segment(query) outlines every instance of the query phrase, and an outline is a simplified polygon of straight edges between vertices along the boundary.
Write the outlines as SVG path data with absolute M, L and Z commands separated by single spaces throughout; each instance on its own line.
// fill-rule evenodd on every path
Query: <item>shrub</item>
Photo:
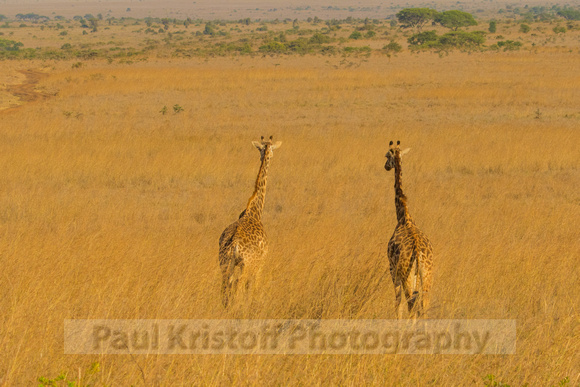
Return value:
M 491 33 L 495 33 L 497 30 L 496 21 L 490 21 L 489 26 L 488 32 L 489 31 Z
M 304 54 L 309 52 L 313 50 L 311 48 L 308 43 L 309 42 L 305 38 L 301 38 L 290 42 L 286 44 L 286 48 L 290 51 L 296 52 L 297 53 Z
M 389 53 L 398 53 L 402 51 L 402 46 L 396 42 L 395 41 L 391 41 L 391 42 L 383 47 L 383 49 L 387 51 Z
M 566 9 L 558 11 L 557 13 L 558 15 L 563 17 L 568 20 L 580 20 L 580 10 L 576 10 L 567 8 Z
M 530 26 L 526 24 L 521 24 L 520 27 L 519 31 L 523 33 L 528 33 L 530 30 Z
M 266 44 L 262 46 L 259 47 L 259 51 L 263 52 L 272 53 L 282 53 L 286 51 L 286 46 L 282 43 L 274 41 L 271 41 Z
M 413 46 L 421 46 L 425 48 L 460 48 L 477 47 L 484 43 L 485 39 L 484 37 L 485 33 L 482 31 L 471 32 L 459 31 L 453 31 L 440 36 L 439 36 L 433 31 L 426 31 L 412 36 L 408 39 L 408 43 Z
M 553 31 L 557 34 L 561 33 L 565 33 L 566 31 L 566 27 L 561 26 L 557 26 L 553 28 Z
M 408 43 L 412 45 L 418 46 L 423 45 L 430 42 L 437 42 L 439 38 L 435 31 L 434 30 L 432 31 L 427 31 L 412 35 L 409 39 L 408 37 Z
M 349 39 L 352 39 L 357 40 L 362 39 L 363 36 L 362 35 L 359 31 L 353 31 L 349 37 Z
M 309 43 L 314 44 L 321 44 L 328 43 L 332 40 L 331 39 L 329 36 L 321 34 L 322 33 L 316 33 L 309 39 Z
M 507 41 L 500 41 L 496 44 L 498 48 L 503 48 L 503 51 L 515 51 L 519 50 L 522 46 L 523 45 L 521 42 L 509 40 L 505 40 Z
M 460 48 L 469 47 L 474 47 L 479 46 L 485 42 L 484 32 L 479 31 L 470 33 L 462 31 L 453 31 L 445 34 L 439 38 L 439 44 L 443 46 L 456 47 Z
M 18 51 L 22 46 L 23 48 L 23 43 L 11 40 L 4 39 L 0 39 L 0 52 L 3 51 Z

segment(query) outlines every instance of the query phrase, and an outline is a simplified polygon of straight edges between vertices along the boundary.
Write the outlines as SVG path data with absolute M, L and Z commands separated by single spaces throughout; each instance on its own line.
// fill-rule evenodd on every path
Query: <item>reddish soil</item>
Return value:
M 6 90 L 8 92 L 19 99 L 22 104 L 11 106 L 1 111 L 6 112 L 14 110 L 26 103 L 34 102 L 48 98 L 51 95 L 36 90 L 36 87 L 39 81 L 47 76 L 47 74 L 34 70 L 19 70 L 17 71 L 26 77 L 23 83 L 10 85 L 7 85 Z

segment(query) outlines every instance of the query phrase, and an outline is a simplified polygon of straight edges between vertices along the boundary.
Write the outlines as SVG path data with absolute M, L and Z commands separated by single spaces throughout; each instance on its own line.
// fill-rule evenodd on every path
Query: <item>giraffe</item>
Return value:
M 253 276 L 256 281 L 259 277 L 261 272 L 263 260 L 268 250 L 267 238 L 261 221 L 265 198 L 268 168 L 273 155 L 273 151 L 281 146 L 281 142 L 272 143 L 272 135 L 268 141 L 262 136 L 260 142 L 256 141 L 251 142 L 260 152 L 261 163 L 255 183 L 254 191 L 250 198 L 246 207 L 239 216 L 238 220 L 227 227 L 220 236 L 219 243 L 219 263 L 222 274 L 222 304 L 227 308 L 231 298 L 236 290 L 240 274 L 245 271 L 246 276 Z
M 429 308 L 429 294 L 432 283 L 433 253 L 432 245 L 428 239 L 418 228 L 409 214 L 406 197 L 402 189 L 402 182 L 401 159 L 403 155 L 409 152 L 410 148 L 400 150 L 400 140 L 395 147 L 392 140 L 389 145 L 390 148 L 386 155 L 387 160 L 384 167 L 388 171 L 394 168 L 395 176 L 395 202 L 397 222 L 394 232 L 388 244 L 388 255 L 391 275 L 395 288 L 395 309 L 398 313 L 398 319 L 402 318 L 404 307 L 401 308 L 402 291 L 404 291 L 408 306 L 409 313 L 414 313 L 418 317 Z M 414 309 L 417 298 L 421 301 L 418 308 Z

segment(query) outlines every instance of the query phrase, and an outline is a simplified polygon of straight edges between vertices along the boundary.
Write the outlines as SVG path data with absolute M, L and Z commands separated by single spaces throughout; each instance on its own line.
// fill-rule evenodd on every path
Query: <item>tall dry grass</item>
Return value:
M 246 59 L 230 61 L 152 63 L 129 67 L 99 66 L 71 71 L 57 67 L 41 86 L 60 90 L 57 97 L 0 116 L 0 384 L 31 385 L 41 376 L 52 377 L 65 370 L 70 380 L 100 385 L 283 384 L 322 384 L 451 385 L 482 384 L 486 374 L 512 384 L 552 385 L 568 376 L 573 386 L 580 382 L 579 281 L 579 120 L 580 79 L 577 54 L 512 54 L 404 55 L 391 61 L 374 57 L 357 68 L 334 69 L 337 59 L 307 58 Z M 430 318 L 517 318 L 517 355 L 506 356 L 72 356 L 63 354 L 63 319 L 274 318 L 394 318 L 394 294 L 386 258 L 386 244 L 395 226 L 393 176 L 382 168 L 388 140 L 398 140 L 413 150 L 403 159 L 403 181 L 412 216 L 434 244 L 436 261 Z M 271 134 L 284 143 L 272 159 L 264 220 L 271 243 L 263 287 L 252 302 L 225 311 L 221 308 L 217 241 L 223 228 L 237 218 L 251 193 L 260 158 L 250 141 Z M 87 371 L 92 362 L 100 362 L 100 371 L 91 376 Z M 177 115 L 171 111 L 176 103 L 185 109 Z

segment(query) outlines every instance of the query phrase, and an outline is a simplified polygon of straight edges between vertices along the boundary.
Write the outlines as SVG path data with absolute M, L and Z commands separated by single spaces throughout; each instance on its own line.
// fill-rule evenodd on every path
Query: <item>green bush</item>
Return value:
M 453 31 L 440 36 L 437 35 L 435 31 L 427 31 L 413 35 L 408 39 L 408 43 L 412 46 L 420 46 L 424 48 L 471 48 L 481 46 L 485 41 L 485 32 L 481 31 L 472 32 L 458 31 Z
M 349 37 L 349 39 L 352 39 L 357 40 L 362 39 L 363 36 L 362 35 L 359 31 L 353 31 Z
M 18 51 L 22 46 L 23 48 L 23 43 L 11 40 L 4 39 L 0 39 L 0 51 Z
M 282 43 L 275 41 L 271 41 L 266 44 L 262 46 L 258 47 L 260 52 L 273 53 L 282 53 L 286 51 L 287 50 L 286 46 Z
M 558 11 L 557 13 L 558 15 L 563 17 L 568 20 L 580 20 L 580 10 L 576 10 L 567 8 L 566 9 Z
M 490 21 L 489 26 L 488 32 L 489 31 L 491 33 L 495 33 L 497 30 L 496 21 Z
M 418 46 L 426 44 L 432 42 L 437 42 L 439 38 L 435 31 L 431 31 L 427 31 L 412 35 L 408 40 L 407 40 L 410 45 Z
M 308 40 L 304 38 L 301 38 L 296 40 L 289 42 L 286 44 L 286 48 L 290 51 L 295 52 L 301 54 L 305 54 L 312 51 L 312 48 L 308 45 Z
M 557 26 L 553 28 L 553 31 L 557 34 L 561 33 L 565 33 L 567 31 L 566 28 L 566 27 L 561 26 Z
M 526 24 L 521 24 L 520 27 L 519 31 L 523 33 L 528 33 L 530 30 L 530 26 Z
M 347 46 L 349 47 L 344 47 L 343 52 L 348 53 L 363 53 L 370 54 L 372 50 L 371 47 L 367 46 L 359 47 L 353 47 Z
M 321 34 L 322 33 L 316 33 L 309 39 L 309 43 L 312 44 L 320 44 L 329 43 L 331 42 L 331 38 L 329 36 Z
M 470 33 L 462 31 L 454 31 L 445 34 L 439 38 L 439 44 L 443 46 L 462 48 L 469 47 L 474 47 L 479 46 L 485 42 L 484 32 L 479 31 Z
M 503 48 L 503 51 L 515 51 L 519 50 L 522 46 L 523 45 L 521 42 L 509 40 L 505 40 L 507 41 L 501 41 L 497 42 L 497 47 L 499 48 Z
M 396 42 L 395 41 L 391 41 L 391 42 L 383 47 L 384 50 L 388 52 L 386 53 L 398 53 L 402 51 L 402 46 Z

